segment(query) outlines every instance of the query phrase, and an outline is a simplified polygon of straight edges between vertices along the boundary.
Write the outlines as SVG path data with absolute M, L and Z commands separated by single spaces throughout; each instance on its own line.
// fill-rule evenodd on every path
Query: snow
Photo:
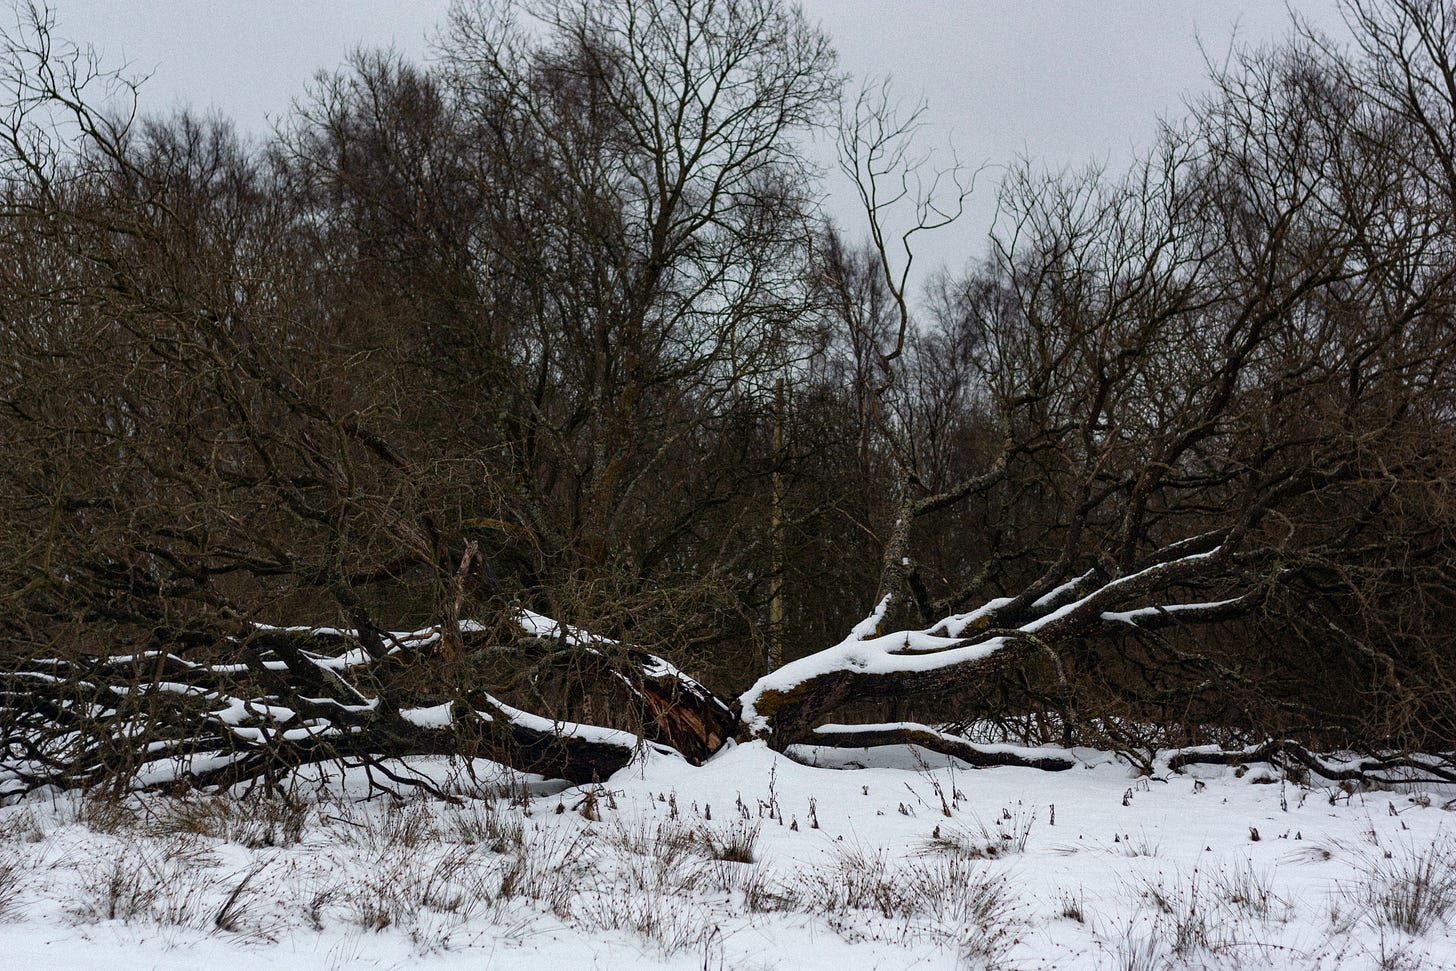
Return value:
M 729 744 L 701 768 L 626 732 L 541 718 L 488 697 L 486 718 L 638 750 L 633 763 L 603 784 L 571 787 L 485 763 L 423 758 L 390 764 L 391 773 L 429 781 L 456 801 L 379 797 L 367 769 L 310 769 L 290 784 L 290 802 L 246 796 L 133 794 L 120 803 L 45 790 L 0 810 L 0 964 L 61 969 L 194 969 L 249 961 L 273 968 L 510 968 L 782 969 L 848 968 L 1429 968 L 1456 967 L 1456 787 L 1414 786 L 1379 793 L 1330 784 L 1301 787 L 1267 764 L 1170 768 L 1169 753 L 1153 757 L 1148 778 L 1103 751 L 980 744 L 984 752 L 1070 761 L 1071 770 L 978 769 L 910 745 L 865 749 L 796 745 L 792 761 L 761 743 Z M 1007 601 L 920 630 L 880 635 L 886 600 L 836 647 L 780 668 L 742 698 L 749 725 L 762 690 L 787 690 L 826 670 L 915 671 L 982 658 L 1004 646 L 1001 637 L 970 645 L 956 636 Z M 287 707 L 205 694 L 219 704 L 212 718 L 246 742 L 338 731 Z M 176 758 L 151 766 L 141 783 L 165 783 L 191 758 L 193 770 L 222 767 L 242 753 L 189 753 L 179 746 Z M 583 646 L 612 643 L 526 610 L 517 616 L 523 631 Z M 400 712 L 420 728 L 449 729 L 453 710 L 444 704 Z M 1216 603 L 1104 612 L 1103 619 L 1133 624 L 1153 611 L 1212 608 Z M 399 650 L 439 640 L 432 628 L 385 635 Z M 898 723 L 818 727 L 821 736 L 868 730 L 934 729 Z M 358 650 L 310 661 L 335 669 L 371 660 Z M 1037 603 L 1048 608 L 1076 592 L 1070 583 Z M 660 659 L 647 673 L 689 679 Z M 167 682 L 152 689 L 198 694 L 196 687 Z M 1419 920 L 1406 919 L 1413 899 L 1427 904 Z
M 438 705 L 424 708 L 402 709 L 400 715 L 403 719 L 419 727 L 430 729 L 442 729 L 447 728 L 453 723 L 452 706 L 449 702 Z
M 962 614 L 950 616 L 928 630 L 932 633 L 943 630 L 947 636 L 961 636 L 966 629 L 1013 602 L 1011 597 L 994 598 L 972 611 Z
M 1224 547 L 1220 546 L 1205 552 L 1192 554 L 1154 564 L 1141 570 L 1109 581 L 1087 596 L 1070 602 L 1024 625 L 1021 629 L 1034 634 L 1077 610 L 1096 596 L 1106 596 L 1108 592 L 1124 587 L 1131 587 L 1149 576 L 1172 571 L 1178 567 L 1214 560 L 1224 553 Z
M 889 595 L 837 645 L 784 665 L 759 680 L 739 698 L 744 725 L 757 737 L 769 732 L 768 718 L 757 710 L 765 692 L 787 693 L 815 678 L 835 672 L 874 674 L 918 673 L 939 670 L 986 659 L 1007 645 L 1007 638 L 999 636 L 968 644 L 960 634 L 1012 601 L 1005 598 L 997 598 L 969 613 L 946 618 L 924 630 L 878 634 L 890 601 Z M 1176 557 L 1109 581 L 1085 596 L 1062 604 L 1017 628 L 1027 634 L 1036 634 L 1098 599 L 1125 589 L 1133 589 L 1148 577 L 1214 561 L 1224 553 L 1223 545 L 1207 551 Z M 1087 575 L 1061 585 L 1034 603 L 1045 608 L 1073 593 Z M 1121 613 L 1103 611 L 1100 616 L 1105 620 L 1135 623 L 1137 618 L 1159 613 L 1156 607 Z M 1184 604 L 1161 609 L 1182 610 L 1200 609 L 1223 604 Z
M 1106 611 L 1100 615 L 1103 620 L 1135 625 L 1141 620 L 1159 617 L 1165 614 L 1176 614 L 1180 612 L 1215 610 L 1237 602 L 1238 597 L 1224 600 L 1202 603 L 1194 603 L 1172 604 L 1140 608 L 1126 611 Z
M 564 787 L 487 764 L 422 759 L 398 766 L 455 792 L 462 802 L 371 797 L 363 770 L 301 780 L 292 792 L 300 810 L 254 796 L 231 799 L 137 795 L 118 805 L 49 791 L 0 810 L 0 947 L 6 967 L 169 971 L 251 964 L 287 971 L 322 968 L 501 969 L 939 969 L 997 967 L 1078 971 L 1107 968 L 1439 968 L 1456 966 L 1456 908 L 1414 930 L 1397 926 L 1384 906 L 1427 860 L 1437 883 L 1447 887 L 1456 855 L 1449 791 L 1350 792 L 1334 787 L 1299 788 L 1264 765 L 1247 772 L 1209 765 L 1143 779 L 1101 753 L 1070 750 L 1079 767 L 1057 774 L 1017 768 L 974 769 L 912 747 L 804 750 L 819 766 L 806 766 L 753 743 L 728 747 L 702 767 L 652 755 L 597 786 Z M 752 863 L 719 858 L 734 838 L 752 843 Z
M 1062 598 L 1075 592 L 1081 584 L 1088 582 L 1094 575 L 1094 571 L 1089 571 L 1074 579 L 1061 584 L 1033 602 L 1032 607 L 1043 608 L 1051 606 Z
M 279 706 L 271 706 L 259 701 L 236 698 L 229 698 L 225 709 L 212 713 L 211 717 L 224 724 L 231 726 L 237 726 L 257 718 L 266 718 L 279 723 L 284 723 L 295 717 L 296 713 L 291 709 Z
M 561 638 L 569 645 L 604 644 L 613 644 L 612 640 L 591 633 L 523 608 L 518 608 L 515 613 L 515 621 L 528 634 L 545 638 Z
M 756 704 L 766 691 L 788 692 L 810 679 L 832 672 L 847 670 L 869 674 L 930 671 L 983 659 L 992 655 L 1004 645 L 1004 638 L 997 637 L 967 646 L 962 638 L 937 635 L 927 631 L 905 631 L 877 636 L 864 636 L 872 633 L 885 605 L 884 600 L 874 615 L 859 623 L 845 640 L 832 647 L 788 663 L 765 676 L 740 697 L 743 723 L 756 733 L 767 730 L 767 719 L 757 711 Z
M 629 732 L 592 725 L 549 719 L 511 706 L 487 694 L 486 699 L 511 723 L 536 732 L 554 734 L 561 737 L 570 737 L 590 742 L 633 748 L 641 746 L 656 748 L 665 754 L 676 755 L 675 751 L 664 746 L 659 747 L 650 742 L 645 742 L 638 736 Z M 490 719 L 491 715 L 486 712 L 478 712 L 483 718 Z

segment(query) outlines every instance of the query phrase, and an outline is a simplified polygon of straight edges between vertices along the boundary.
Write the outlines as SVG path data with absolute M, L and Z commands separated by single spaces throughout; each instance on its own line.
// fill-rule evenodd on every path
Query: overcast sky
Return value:
M 978 252 L 992 216 L 997 167 L 1022 156 L 1054 168 L 1097 160 L 1119 168 L 1150 139 L 1159 115 L 1180 115 L 1184 99 L 1205 89 L 1204 53 L 1221 58 L 1233 43 L 1259 44 L 1280 39 L 1289 31 L 1289 12 L 1274 0 L 803 0 L 808 17 L 821 21 L 836 42 L 844 69 L 859 77 L 890 74 L 905 99 L 926 98 L 934 127 L 926 136 L 937 145 L 954 144 L 962 161 L 986 165 L 966 220 L 926 251 L 930 261 L 957 263 Z M 317 70 L 335 67 L 353 46 L 391 46 L 422 59 L 429 56 L 427 37 L 448 8 L 448 0 L 54 0 L 58 35 L 94 45 L 107 60 L 152 76 L 143 89 L 144 107 L 161 110 L 184 104 L 221 110 L 252 132 L 266 132 L 269 119 L 283 115 Z M 1293 10 L 1332 31 L 1341 24 L 1333 0 L 1295 0 Z M 850 224 L 854 213 L 835 201 L 837 217 Z

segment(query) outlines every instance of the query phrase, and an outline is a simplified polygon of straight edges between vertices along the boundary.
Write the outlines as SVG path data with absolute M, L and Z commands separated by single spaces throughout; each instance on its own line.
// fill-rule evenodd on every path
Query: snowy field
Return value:
M 296 786 L 291 800 L 147 796 L 117 801 L 41 795 L 0 812 L 0 965 L 19 968 L 210 969 L 237 967 L 240 960 L 275 969 L 859 969 L 1456 968 L 1456 821 L 1443 791 L 1355 792 L 1285 783 L 1265 767 L 1207 769 L 1151 780 L 1089 752 L 1071 772 L 957 767 L 910 752 L 837 753 L 819 769 L 797 764 L 755 744 L 726 750 L 701 769 L 656 756 L 598 786 L 565 788 L 480 767 L 473 778 L 442 760 L 417 765 L 461 795 L 460 803 L 367 796 L 363 775 Z

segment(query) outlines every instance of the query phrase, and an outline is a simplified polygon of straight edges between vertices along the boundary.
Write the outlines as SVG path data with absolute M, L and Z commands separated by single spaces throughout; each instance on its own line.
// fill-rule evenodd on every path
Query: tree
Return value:
M 1348 58 L 1317 37 L 1236 60 L 1203 103 L 1126 176 L 1016 174 L 1002 186 L 1006 231 L 983 262 L 936 283 L 924 323 L 912 311 L 910 240 L 954 214 L 968 186 L 952 175 L 950 204 L 918 191 L 908 123 L 868 95 L 848 110 L 846 164 L 860 178 L 871 243 L 858 252 L 815 224 L 811 175 L 795 144 L 838 91 L 828 44 L 795 13 L 767 0 L 456 7 L 438 72 L 366 55 L 321 83 L 284 138 L 254 154 L 222 124 L 103 110 L 91 92 L 111 78 L 53 42 L 44 17 L 9 43 L 6 192 L 0 220 L 0 554 L 9 673 L 0 688 L 1 792 L 59 783 L 267 780 L 308 761 L 380 759 L 416 753 L 478 754 L 578 782 L 608 775 L 648 745 L 700 762 L 734 736 L 775 745 L 916 742 L 979 762 L 1069 766 L 1060 754 L 978 746 L 960 725 L 1022 742 L 1095 741 L 1133 753 L 1172 743 L 1250 742 L 1238 755 L 1293 759 L 1332 773 L 1307 747 L 1449 748 L 1456 327 L 1452 323 L 1456 204 L 1443 173 L 1450 37 L 1435 5 L 1350 6 L 1363 46 Z M 673 664 L 761 625 L 781 569 L 793 594 L 788 631 L 824 629 L 858 598 L 878 605 L 838 646 L 804 652 L 729 702 Z M 777 449 L 768 392 L 786 366 L 796 375 Z M 766 527 L 776 472 L 787 523 L 777 552 Z M 763 654 L 753 644 L 730 674 L 743 685 Z M 910 203 L 907 235 L 888 229 L 895 199 Z
M 1449 639 L 1401 610 L 1378 608 L 1402 584 L 1441 588 L 1449 564 L 1449 508 L 1438 483 L 1449 477 L 1452 374 L 1450 207 L 1429 193 L 1418 131 L 1346 82 L 1366 69 L 1334 64 L 1307 44 L 1241 60 L 1185 131 L 1168 131 L 1157 153 L 1121 182 L 1019 176 L 1005 187 L 1014 232 L 950 302 L 947 310 L 981 332 L 980 376 L 994 399 L 1004 437 L 998 518 L 986 583 L 997 597 L 951 604 L 955 613 L 919 632 L 880 634 L 893 595 L 839 647 L 778 672 L 744 696 L 745 721 L 780 745 L 809 740 L 855 745 L 894 736 L 878 725 L 857 732 L 818 723 L 852 702 L 980 690 L 1014 713 L 1050 706 L 1065 729 L 1101 731 L 1125 745 L 1127 726 L 1217 722 L 1281 733 L 1297 729 L 1329 742 L 1434 745 L 1450 737 L 1438 675 L 1413 691 L 1403 672 L 1445 668 Z M 1445 610 L 1430 599 L 1416 610 L 1426 619 Z M 1306 688 L 1315 678 L 1324 702 L 1312 704 Z
M 260 624 L 299 614 L 341 618 L 376 658 L 401 652 L 379 634 L 381 614 L 431 625 L 438 637 L 395 640 L 431 648 L 370 678 L 377 702 L 350 730 L 378 740 L 405 732 L 394 692 L 443 703 L 485 683 L 566 716 L 582 700 L 578 684 L 623 684 L 636 705 L 604 714 L 638 729 L 682 718 L 696 689 L 653 656 L 625 645 L 585 657 L 576 642 L 541 639 L 501 597 L 507 582 L 530 600 L 581 611 L 627 600 L 610 625 L 629 632 L 692 600 L 677 564 L 702 515 L 755 481 L 702 474 L 700 491 L 664 474 L 705 438 L 731 450 L 740 399 L 777 353 L 798 298 L 793 253 L 805 244 L 803 164 L 787 147 L 837 85 L 824 39 L 776 4 L 538 6 L 544 38 L 460 7 L 446 73 L 431 79 L 388 59 L 361 57 L 347 74 L 326 81 L 286 142 L 269 158 L 248 157 L 222 126 L 115 120 L 86 99 L 87 78 L 105 78 L 78 52 L 55 48 L 43 16 L 12 42 L 10 245 L 27 277 L 11 290 L 6 491 L 25 514 L 7 523 L 19 595 L 8 621 L 19 658 L 59 656 L 71 671 L 94 649 L 197 653 L 182 665 L 218 693 L 265 691 L 305 712 L 318 675 Z M 76 309 L 83 345 L 56 356 L 31 337 Z M 36 253 L 70 262 L 57 295 Z M 66 144 L 44 142 L 56 113 L 72 120 Z M 667 677 L 665 702 L 647 701 L 635 687 Z M 470 703 L 519 737 L 527 723 Z M 481 615 L 499 645 L 460 618 Z M 727 711 L 711 699 L 697 728 Z

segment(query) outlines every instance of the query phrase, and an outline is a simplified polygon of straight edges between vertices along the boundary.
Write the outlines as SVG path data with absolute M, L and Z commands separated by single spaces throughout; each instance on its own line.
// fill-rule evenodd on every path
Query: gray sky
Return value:
M 836 42 L 845 69 L 858 77 L 892 74 L 897 92 L 910 102 L 923 96 L 929 103 L 927 145 L 954 144 L 960 159 L 974 165 L 987 164 L 965 220 L 925 249 L 926 262 L 958 263 L 979 252 L 991 220 L 998 167 L 1022 155 L 1052 168 L 1100 161 L 1119 169 L 1152 137 L 1158 115 L 1179 116 L 1183 99 L 1204 89 L 1204 51 L 1220 59 L 1234 42 L 1255 44 L 1281 38 L 1289 31 L 1289 13 L 1274 0 L 802 0 L 807 15 L 822 22 Z M 353 46 L 393 46 L 411 56 L 428 57 L 427 33 L 442 20 L 449 0 L 54 0 L 59 35 L 93 44 L 111 64 L 126 61 L 133 71 L 152 75 L 143 90 L 144 107 L 160 110 L 184 104 L 216 108 L 257 133 L 286 111 L 317 70 L 336 66 Z M 1292 9 L 1333 31 L 1340 23 L 1334 0 L 1295 0 Z M 842 189 L 831 198 L 831 211 L 853 231 L 855 213 L 845 205 Z

